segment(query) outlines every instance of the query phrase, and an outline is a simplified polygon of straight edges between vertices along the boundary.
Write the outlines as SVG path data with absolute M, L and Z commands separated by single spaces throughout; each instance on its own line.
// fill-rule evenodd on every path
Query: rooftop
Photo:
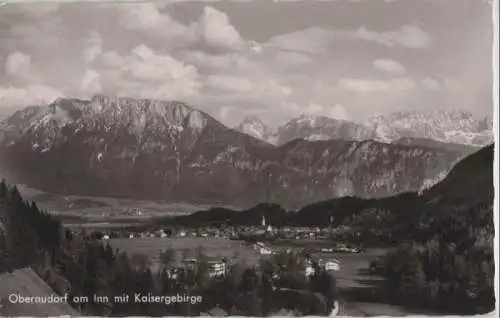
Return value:
M 223 309 L 217 306 L 209 310 L 205 313 L 202 313 L 202 316 L 208 316 L 223 317 L 228 316 L 228 313 Z
M 41 297 L 47 297 L 57 294 L 30 268 L 23 268 L 10 273 L 5 273 L 0 276 L 0 316 L 4 317 L 13 316 L 62 316 L 66 315 L 77 316 L 81 315 L 66 303 L 56 304 L 34 304 L 30 303 L 26 304 L 12 303 L 8 300 L 9 295 L 14 294 L 19 294 L 24 296 Z

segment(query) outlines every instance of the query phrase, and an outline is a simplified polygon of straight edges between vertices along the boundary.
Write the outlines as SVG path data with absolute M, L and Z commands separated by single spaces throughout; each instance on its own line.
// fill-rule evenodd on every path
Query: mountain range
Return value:
M 351 121 L 318 116 L 302 116 L 293 119 L 273 131 L 255 116 L 245 118 L 241 124 L 236 127 L 238 130 L 270 143 L 278 145 L 284 144 L 295 139 L 316 140 L 342 139 L 349 140 L 374 140 L 389 143 L 397 142 L 402 139 L 413 139 L 437 141 L 448 144 L 455 144 L 473 147 L 482 147 L 493 142 L 492 122 L 490 118 L 479 119 L 474 117 L 469 111 L 451 111 L 419 112 L 397 112 L 368 118 L 365 122 L 359 123 Z
M 257 134 L 248 133 L 257 119 L 250 119 L 238 127 L 247 133 L 227 127 L 209 115 L 182 102 L 110 97 L 96 94 L 91 100 L 59 99 L 47 106 L 32 106 L 19 111 L 0 122 L 0 168 L 10 180 L 49 192 L 94 196 L 103 196 L 190 202 L 218 205 L 252 206 L 259 202 L 272 201 L 287 207 L 299 207 L 309 203 L 341 196 L 354 196 L 367 198 L 389 196 L 400 192 L 420 190 L 440 180 L 456 162 L 472 151 L 469 145 L 452 145 L 439 139 L 427 140 L 431 133 L 419 139 L 414 135 L 400 136 L 391 143 L 373 137 L 373 133 L 364 126 L 321 117 L 310 122 L 305 116 L 295 121 L 299 126 L 304 119 L 312 127 L 323 127 L 332 138 L 301 138 L 284 132 L 275 145 L 255 137 L 269 133 L 265 126 L 255 127 Z M 389 116 L 376 122 L 396 123 L 390 131 L 400 132 L 401 123 L 415 128 L 437 125 L 431 132 L 441 131 L 445 121 L 440 117 L 424 125 Z M 445 127 L 465 127 L 476 123 L 467 119 L 453 123 L 454 112 Z M 470 126 L 471 134 L 481 135 L 480 128 Z M 488 136 L 489 132 L 486 128 L 481 132 Z

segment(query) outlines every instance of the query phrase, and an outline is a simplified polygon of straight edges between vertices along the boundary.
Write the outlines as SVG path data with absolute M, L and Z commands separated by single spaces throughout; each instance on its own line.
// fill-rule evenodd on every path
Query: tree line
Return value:
M 445 217 L 436 219 L 431 222 L 428 229 L 419 235 L 387 253 L 381 260 L 382 264 L 377 272 L 389 281 L 389 290 L 393 291 L 390 296 L 403 304 L 416 307 L 433 309 L 447 313 L 464 315 L 485 314 L 494 310 L 495 306 L 494 282 L 495 270 L 493 245 L 494 235 L 492 216 L 493 210 L 491 206 L 479 206 L 472 209 L 464 216 L 458 211 Z M 484 222 L 488 224 L 479 225 Z

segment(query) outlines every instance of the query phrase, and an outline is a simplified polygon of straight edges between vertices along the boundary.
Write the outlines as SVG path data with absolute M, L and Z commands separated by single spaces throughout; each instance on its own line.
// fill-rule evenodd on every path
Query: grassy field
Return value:
M 137 254 L 146 254 L 153 263 L 157 262 L 159 254 L 168 247 L 173 249 L 178 253 L 176 258 L 179 262 L 183 257 L 189 257 L 194 256 L 197 248 L 201 245 L 208 257 L 226 257 L 236 259 L 251 264 L 256 264 L 261 256 L 258 252 L 245 242 L 224 239 L 202 238 L 135 238 L 134 239 L 122 238 L 110 239 L 109 241 L 113 248 L 123 251 L 130 255 Z M 317 256 L 323 258 L 334 258 L 340 261 L 340 271 L 336 273 L 339 288 L 353 288 L 363 286 L 363 280 L 367 277 L 363 277 L 359 274 L 368 269 L 371 261 L 384 252 L 382 249 L 378 249 L 356 254 L 346 253 L 338 253 L 328 254 L 316 253 Z M 301 247 L 311 247 L 315 241 L 304 241 Z M 296 248 L 298 246 L 277 244 L 273 246 L 279 248 L 288 247 Z
M 313 253 L 316 257 L 325 259 L 334 258 L 340 262 L 340 271 L 336 272 L 336 276 L 339 288 L 350 288 L 359 287 L 363 284 L 359 283 L 364 279 L 360 275 L 360 273 L 364 273 L 369 268 L 370 262 L 379 256 L 385 253 L 386 249 L 368 249 L 361 253 Z M 305 249 L 316 249 L 324 247 L 332 247 L 333 242 L 329 240 L 292 240 L 292 241 L 273 244 L 278 247 Z
M 158 262 L 160 253 L 167 248 L 173 248 L 176 252 L 176 261 L 178 262 L 184 258 L 194 257 L 197 249 L 201 246 L 205 254 L 210 257 L 217 258 L 227 257 L 250 264 L 257 264 L 260 257 L 259 253 L 250 246 L 244 242 L 224 239 L 204 238 L 134 238 L 133 239 L 123 238 L 110 239 L 109 242 L 113 248 L 123 251 L 130 255 L 137 254 L 144 254 L 148 256 L 150 260 L 154 263 Z

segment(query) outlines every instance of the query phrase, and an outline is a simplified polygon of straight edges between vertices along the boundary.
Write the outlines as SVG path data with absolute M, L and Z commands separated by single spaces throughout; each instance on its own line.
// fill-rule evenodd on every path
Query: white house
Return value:
M 265 247 L 261 247 L 260 250 L 260 254 L 263 255 L 269 255 L 273 254 L 273 251 L 269 248 Z
M 208 264 L 209 270 L 209 274 L 211 277 L 218 276 L 224 276 L 226 272 L 226 267 L 224 262 L 218 261 L 209 261 Z
M 339 271 L 340 269 L 340 265 L 338 261 L 336 260 L 329 260 L 325 262 L 324 267 L 326 271 Z
M 315 271 L 315 269 L 311 266 L 313 265 L 308 264 L 307 266 L 306 264 L 305 271 L 305 276 L 308 277 L 312 275 L 314 275 Z

